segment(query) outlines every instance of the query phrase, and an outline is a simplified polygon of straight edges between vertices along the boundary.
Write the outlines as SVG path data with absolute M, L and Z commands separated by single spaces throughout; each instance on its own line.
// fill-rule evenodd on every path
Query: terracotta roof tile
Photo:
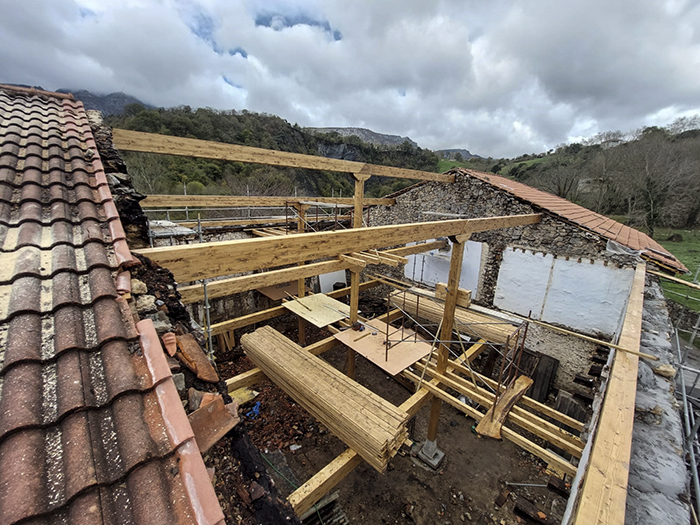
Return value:
M 0 260 L 0 517 L 1 523 L 219 523 L 223 516 L 172 379 L 165 357 L 151 321 L 143 321 L 136 327 L 126 300 L 118 294 L 129 290 L 130 277 L 123 267 L 134 264 L 82 104 L 48 92 L 0 89 Z M 140 339 L 142 352 L 132 351 Z
M 688 272 L 687 268 L 675 257 L 647 235 L 559 197 L 506 178 L 489 173 L 461 168 L 457 168 L 451 172 L 467 175 L 489 183 L 495 187 L 506 191 L 538 208 L 557 215 L 582 227 L 598 234 L 607 239 L 613 240 L 634 250 L 642 251 L 645 257 L 654 261 L 670 267 L 679 272 Z M 653 253 L 650 248 L 662 253 Z

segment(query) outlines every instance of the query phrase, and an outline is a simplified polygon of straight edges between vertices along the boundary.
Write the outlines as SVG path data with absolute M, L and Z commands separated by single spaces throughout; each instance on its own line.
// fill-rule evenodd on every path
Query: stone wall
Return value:
M 421 213 L 425 211 L 458 214 L 465 218 L 474 218 L 537 213 L 541 212 L 532 206 L 522 202 L 506 192 L 496 189 L 489 183 L 458 173 L 454 184 L 434 182 L 419 185 L 396 197 L 396 205 L 389 207 L 378 207 L 372 211 L 371 226 L 442 220 L 447 220 Z M 606 240 L 599 237 L 552 215 L 544 214 L 541 223 L 531 225 L 477 233 L 472 236 L 471 240 L 488 244 L 488 253 L 482 272 L 482 286 L 474 302 L 487 306 L 492 306 L 497 279 L 504 249 L 509 246 L 520 247 L 553 254 L 559 257 L 586 257 L 609 261 L 620 266 L 634 266 L 635 260 L 631 257 L 606 253 Z

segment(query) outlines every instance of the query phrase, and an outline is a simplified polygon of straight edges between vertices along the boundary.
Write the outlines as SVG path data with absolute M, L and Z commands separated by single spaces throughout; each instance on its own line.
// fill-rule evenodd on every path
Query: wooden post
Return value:
M 368 174 L 360 172 L 353 174 L 355 181 L 354 203 L 353 224 L 353 228 L 362 228 L 362 219 L 364 192 L 364 182 L 369 178 Z M 351 269 L 350 317 L 350 321 L 353 325 L 357 322 L 358 316 L 359 294 L 359 285 L 360 277 L 359 270 Z M 354 379 L 355 375 L 355 362 L 356 356 L 354 350 L 348 348 L 347 353 L 347 357 L 346 370 L 347 376 Z
M 305 231 L 305 220 L 306 212 L 309 206 L 307 205 L 300 204 L 296 206 L 298 213 L 298 223 L 297 228 L 300 234 Z M 298 322 L 298 340 L 301 347 L 305 346 L 306 338 L 306 322 L 303 318 L 299 317 Z M 300 278 L 298 281 L 298 290 L 297 297 L 301 298 L 305 296 L 305 278 Z M 297 266 L 304 266 L 306 262 L 300 262 Z
M 359 292 L 360 277 L 359 268 L 351 268 L 351 275 L 350 308 L 350 322 L 352 326 L 357 322 L 358 318 Z M 354 350 L 348 348 L 347 352 L 346 375 L 354 380 L 355 372 L 355 362 L 356 354 Z
M 459 293 L 458 291 L 465 245 L 468 236 L 460 236 L 455 238 L 452 247 L 452 252 L 442 324 L 442 328 L 439 337 L 439 341 L 447 341 L 451 340 L 454 322 L 454 315 Z M 437 432 L 442 401 L 439 397 L 433 397 L 427 436 L 428 441 L 436 441 Z M 449 344 L 439 343 L 438 350 L 437 371 L 441 374 L 445 373 L 449 360 Z
M 370 176 L 362 173 L 355 173 L 353 175 L 355 179 L 354 205 L 353 222 L 353 228 L 361 228 L 362 226 L 363 207 L 364 191 L 364 185 L 365 181 Z

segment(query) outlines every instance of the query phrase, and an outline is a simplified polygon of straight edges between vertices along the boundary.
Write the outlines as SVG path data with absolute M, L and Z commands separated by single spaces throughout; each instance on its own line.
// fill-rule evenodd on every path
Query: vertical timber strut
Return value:
M 298 212 L 298 219 L 297 228 L 299 233 L 303 233 L 305 230 L 305 222 L 306 212 L 308 208 L 308 205 L 299 204 L 295 206 Z M 304 347 L 306 343 L 306 321 L 301 317 L 298 318 L 298 340 L 300 346 Z M 305 278 L 299 278 L 297 285 L 297 297 L 301 298 L 305 296 Z M 306 262 L 300 262 L 298 266 L 304 266 Z
M 458 296 L 458 291 L 465 245 L 469 235 L 460 235 L 452 239 L 452 250 L 443 317 L 441 321 L 441 328 L 438 345 L 437 374 L 445 374 L 449 360 L 450 348 L 454 323 L 454 317 Z M 418 456 L 436 469 L 444 457 L 444 453 L 437 448 L 436 440 L 442 401 L 439 397 L 433 397 L 431 405 L 430 417 L 426 441 Z
M 364 184 L 370 175 L 361 172 L 353 174 L 355 181 L 354 203 L 353 224 L 353 228 L 362 228 L 363 212 Z M 354 325 L 358 319 L 359 291 L 360 274 L 358 269 L 352 268 L 351 273 L 350 315 L 350 323 Z M 347 354 L 346 372 L 348 377 L 355 378 L 355 351 L 348 347 Z

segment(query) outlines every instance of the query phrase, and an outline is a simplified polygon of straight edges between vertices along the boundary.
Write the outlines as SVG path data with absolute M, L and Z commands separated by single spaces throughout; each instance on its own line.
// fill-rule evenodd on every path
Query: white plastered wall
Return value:
M 534 319 L 566 326 L 584 333 L 611 336 L 616 332 L 624 314 L 634 275 L 634 268 L 618 268 L 593 259 L 556 258 L 550 254 L 537 253 L 519 248 L 508 248 L 504 251 L 493 304 L 499 308 L 525 316 L 531 311 Z
M 439 282 L 446 283 L 448 278 L 452 251 L 452 244 L 448 251 L 442 251 L 434 250 L 424 253 L 408 256 L 409 262 L 405 265 L 404 274 L 406 278 L 431 286 Z M 473 298 L 477 295 L 482 264 L 482 252 L 484 248 L 483 243 L 468 241 L 465 246 L 465 250 L 460 278 L 460 287 L 472 291 Z

